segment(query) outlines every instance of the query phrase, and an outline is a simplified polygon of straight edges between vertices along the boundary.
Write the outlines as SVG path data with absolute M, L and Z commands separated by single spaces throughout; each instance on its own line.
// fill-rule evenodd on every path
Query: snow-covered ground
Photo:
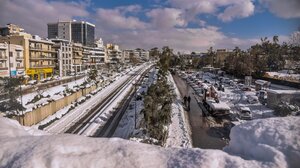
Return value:
M 300 74 L 292 74 L 287 71 L 288 70 L 283 71 L 285 70 L 278 72 L 266 72 L 266 75 L 271 77 L 285 80 L 289 80 L 300 81 Z
M 126 74 L 105 88 L 99 92 L 90 99 L 82 104 L 78 107 L 72 110 L 66 114 L 66 115 L 49 126 L 44 129 L 47 131 L 53 133 L 62 133 L 67 129 L 75 122 L 82 117 L 92 108 L 100 102 L 104 100 L 105 96 L 110 94 L 112 92 L 129 78 L 131 74 Z M 140 66 L 135 68 L 134 72 L 139 70 L 143 66 Z M 52 117 L 51 116 L 46 119 L 47 120 Z
M 127 139 L 134 135 L 140 133 L 140 123 L 143 118 L 143 113 L 142 115 L 141 111 L 144 107 L 143 104 L 143 100 L 135 100 L 135 98 L 133 98 L 130 103 L 130 106 L 124 114 L 121 120 L 120 121 L 118 126 L 113 135 L 113 137 L 118 137 L 122 138 Z M 146 93 L 148 89 L 148 88 L 157 78 L 157 70 L 153 67 L 149 72 L 148 80 L 146 82 L 145 77 L 142 86 L 137 86 L 136 94 L 140 96 L 143 92 Z M 136 140 L 134 137 L 132 140 Z M 135 115 L 136 112 L 136 117 Z
M 174 91 L 176 95 L 175 99 L 172 105 L 171 124 L 169 125 L 168 136 L 165 146 L 168 147 L 192 147 L 192 143 L 190 133 L 191 135 L 189 124 L 185 115 L 185 112 L 181 103 L 181 98 L 180 93 L 175 83 L 171 74 L 169 74 L 168 77 L 169 83 L 174 90 Z
M 251 168 L 260 167 L 296 167 L 299 165 L 300 151 L 300 117 L 271 118 L 254 120 L 234 127 L 231 132 L 231 140 L 228 146 L 223 150 L 210 150 L 187 148 L 164 148 L 152 145 L 138 143 L 116 138 L 107 139 L 105 138 L 92 138 L 74 135 L 63 134 L 61 135 L 47 135 L 40 131 L 36 131 L 20 126 L 18 122 L 6 118 L 0 117 L 0 142 L 1 146 L 0 151 L 0 167 L 16 167 L 51 168 L 62 167 L 66 168 L 71 167 L 90 167 L 88 168 L 110 167 L 193 167 L 197 168 L 202 167 L 206 168 L 209 167 L 228 167 L 232 168 L 241 167 L 247 167 Z

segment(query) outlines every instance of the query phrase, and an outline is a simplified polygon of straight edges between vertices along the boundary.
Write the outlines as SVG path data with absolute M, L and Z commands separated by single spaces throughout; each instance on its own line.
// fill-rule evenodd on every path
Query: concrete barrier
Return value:
M 16 116 L 12 117 L 14 119 L 18 121 L 19 121 L 19 123 L 25 126 L 31 126 L 36 124 L 40 122 L 49 116 L 52 115 L 61 109 L 69 105 L 73 102 L 74 102 L 79 98 L 83 96 L 85 96 L 96 89 L 96 86 L 91 86 L 91 87 L 83 89 L 81 89 L 78 91 L 72 94 L 55 101 L 51 102 L 50 103 L 46 105 L 35 109 L 20 116 Z

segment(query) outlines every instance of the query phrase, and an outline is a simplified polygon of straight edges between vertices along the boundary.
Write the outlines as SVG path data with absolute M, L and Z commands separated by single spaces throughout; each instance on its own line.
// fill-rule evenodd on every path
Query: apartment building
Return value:
M 120 49 L 118 45 L 112 44 L 107 44 L 106 49 L 107 47 L 107 58 L 108 58 L 107 62 L 111 64 L 125 63 L 124 62 L 123 55 L 121 50 Z
M 59 65 L 56 68 L 57 73 L 55 73 L 60 75 L 58 76 L 66 76 L 71 74 L 73 67 L 73 56 L 72 47 L 72 43 L 67 40 L 61 39 L 51 39 L 51 41 L 55 43 L 53 46 L 53 47 L 56 52 L 57 65 Z
M 0 43 L 0 77 L 20 77 L 25 75 L 24 61 L 23 52 L 23 47 L 19 45 L 3 43 Z
M 83 71 L 84 70 L 83 67 L 83 48 L 82 44 L 78 43 L 73 43 L 72 46 L 72 60 L 73 58 L 72 63 L 73 64 L 72 75 L 73 73 L 77 74 Z
M 54 72 L 54 68 L 57 66 L 56 61 L 56 52 L 53 47 L 54 43 L 48 40 L 44 40 L 42 39 L 38 36 L 33 36 L 33 38 L 29 40 L 29 67 L 26 71 L 26 74 L 32 79 L 36 80 L 40 80 L 44 78 L 52 77 Z

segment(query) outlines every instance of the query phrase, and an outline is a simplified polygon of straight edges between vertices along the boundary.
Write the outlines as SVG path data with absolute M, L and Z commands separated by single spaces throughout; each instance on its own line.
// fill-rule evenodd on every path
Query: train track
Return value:
M 113 102 L 116 98 L 122 91 L 126 89 L 126 87 L 144 70 L 139 70 L 123 83 L 115 90 L 106 96 L 105 95 L 104 101 L 101 102 L 88 111 L 87 114 L 82 117 L 78 120 L 70 127 L 64 132 L 66 133 L 79 134 L 83 134 L 85 130 L 87 130 L 90 124 L 92 124 L 92 120 L 93 121 L 104 112 L 105 109 L 109 106 L 110 102 Z
M 112 117 L 110 117 L 110 118 L 103 127 L 98 129 L 92 136 L 93 137 L 111 137 L 115 131 L 118 126 L 119 123 L 127 109 L 131 101 L 134 97 L 136 90 L 133 88 L 132 87 L 130 91 L 127 95 L 126 98 L 123 99 L 121 105 L 118 107 L 116 109 Z M 153 66 L 152 66 L 145 71 L 144 71 L 140 78 L 138 79 L 137 84 L 141 84 L 142 81 L 146 74 L 151 70 Z

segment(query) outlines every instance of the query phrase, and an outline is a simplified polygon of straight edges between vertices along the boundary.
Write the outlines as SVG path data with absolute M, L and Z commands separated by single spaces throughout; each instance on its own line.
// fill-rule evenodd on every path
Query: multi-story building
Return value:
M 50 41 L 44 40 L 37 36 L 32 36 L 27 33 L 25 33 L 23 29 L 15 25 L 11 25 L 6 27 L 8 27 L 9 33 L 5 33 L 4 36 L 0 36 L 0 42 L 4 42 L 12 44 L 21 45 L 23 48 L 23 65 L 25 65 L 25 72 L 27 76 L 31 79 L 39 80 L 47 77 L 51 77 L 53 74 L 53 70 L 55 66 L 55 51 L 51 47 L 55 44 Z
M 1 36 L 5 36 L 17 33 L 24 32 L 24 29 L 16 25 L 12 24 L 7 24 L 6 27 L 1 27 L 0 30 L 0 34 Z
M 123 50 L 123 55 L 124 63 L 129 63 L 130 61 L 131 59 L 132 61 L 133 57 L 135 57 L 133 50 L 127 49 L 125 50 Z
M 72 62 L 73 66 L 72 73 L 76 73 L 75 74 L 79 73 L 84 70 L 83 67 L 83 48 L 82 44 L 78 43 L 73 43 L 72 46 L 72 50 L 73 58 L 72 56 L 73 60 Z
M 113 64 L 124 63 L 123 55 L 121 50 L 120 49 L 118 45 L 112 44 L 107 44 L 107 53 L 108 63 Z
M 0 43 L 0 77 L 17 77 L 24 76 L 25 74 L 24 62 L 23 51 L 23 47 L 19 45 L 3 43 Z
M 46 40 L 44 40 L 37 36 L 33 36 L 33 38 L 29 40 L 29 67 L 26 71 L 26 74 L 29 75 L 30 79 L 33 79 L 38 80 L 49 77 L 52 77 L 54 70 L 54 69 L 57 65 L 56 64 L 56 51 L 52 48 L 54 44 L 53 42 Z
M 55 73 L 60 75 L 58 76 L 66 76 L 71 74 L 73 66 L 73 56 L 72 47 L 72 43 L 67 40 L 61 39 L 51 39 L 51 41 L 55 43 L 53 47 L 55 50 L 57 55 L 56 57 L 57 61 L 57 65 L 56 70 L 59 72 Z
M 60 21 L 56 23 L 48 23 L 48 38 L 58 38 L 68 40 L 71 42 L 84 44 L 82 45 L 86 46 L 92 46 L 94 45 L 95 33 L 95 25 L 92 24 L 88 22 L 81 21 L 77 21 L 73 20 L 75 21 Z
M 149 52 L 143 49 L 138 49 L 140 48 L 133 50 L 124 50 L 123 52 L 123 56 L 124 62 L 129 62 L 130 59 L 134 59 L 138 61 L 148 61 L 149 59 Z

